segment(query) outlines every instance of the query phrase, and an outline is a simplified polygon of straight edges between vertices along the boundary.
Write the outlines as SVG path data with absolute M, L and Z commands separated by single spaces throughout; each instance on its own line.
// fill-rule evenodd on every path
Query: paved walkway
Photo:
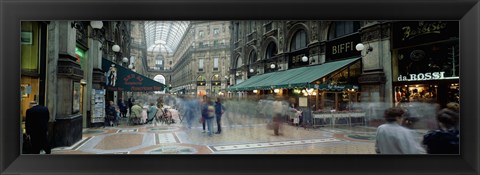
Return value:
M 241 117 L 230 114 L 225 115 L 222 121 L 223 126 L 221 134 L 214 134 L 210 136 L 202 132 L 202 127 L 197 118 L 192 120 L 192 127 L 188 129 L 186 119 L 180 122 L 177 111 L 172 110 L 176 123 L 170 125 L 157 123 L 152 124 L 129 126 L 121 122 L 119 126 L 103 128 L 88 128 L 83 130 L 83 138 L 72 146 L 52 149 L 52 154 L 374 154 L 374 139 L 375 129 L 362 127 L 331 128 L 325 127 L 305 129 L 283 123 L 281 129 L 282 136 L 275 136 L 272 130 L 267 129 L 265 119 Z M 216 123 L 214 128 L 216 132 Z

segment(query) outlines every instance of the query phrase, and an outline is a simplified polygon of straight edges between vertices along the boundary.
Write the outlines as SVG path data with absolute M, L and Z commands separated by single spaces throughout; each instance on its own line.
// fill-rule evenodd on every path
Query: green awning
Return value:
M 162 91 L 166 88 L 164 84 L 156 81 L 138 73 L 134 72 L 133 71 L 115 63 L 109 60 L 102 58 L 102 69 L 105 74 L 106 82 L 105 86 L 107 91 Z
M 232 87 L 228 88 L 228 90 L 233 91 L 240 91 L 260 89 L 289 88 L 287 89 L 296 88 L 309 87 L 314 88 L 312 82 L 318 79 L 328 75 L 359 60 L 361 58 L 355 58 L 339 61 L 331 62 L 319 65 L 290 69 L 285 71 L 273 72 L 265 74 L 259 75 L 254 76 L 248 79 L 243 82 Z M 315 89 L 323 89 L 324 87 L 319 86 Z

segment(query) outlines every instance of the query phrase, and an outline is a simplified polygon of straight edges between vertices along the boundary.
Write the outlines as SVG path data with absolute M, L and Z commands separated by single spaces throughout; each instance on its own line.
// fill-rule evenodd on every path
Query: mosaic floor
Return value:
M 52 149 L 52 154 L 374 154 L 374 143 L 375 129 L 362 127 L 333 128 L 325 127 L 305 129 L 285 124 L 281 126 L 281 136 L 275 136 L 272 130 L 268 130 L 264 119 L 247 118 L 236 116 L 232 114 L 225 115 L 222 121 L 222 133 L 210 136 L 202 131 L 202 127 L 197 119 L 192 119 L 190 130 L 184 118 L 181 122 L 175 112 L 176 123 L 171 125 L 155 123 L 151 124 L 130 126 L 122 122 L 118 126 L 102 128 L 87 128 L 83 130 L 83 138 L 72 146 Z

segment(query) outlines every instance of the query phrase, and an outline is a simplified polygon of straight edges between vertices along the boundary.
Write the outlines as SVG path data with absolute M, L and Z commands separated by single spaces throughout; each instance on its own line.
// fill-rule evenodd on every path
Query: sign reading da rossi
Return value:
M 428 80 L 432 80 L 445 79 L 445 75 L 444 77 L 445 72 L 429 72 L 427 73 L 409 74 L 408 76 L 404 76 L 400 75 L 399 76 L 397 80 L 400 81 L 411 81 Z

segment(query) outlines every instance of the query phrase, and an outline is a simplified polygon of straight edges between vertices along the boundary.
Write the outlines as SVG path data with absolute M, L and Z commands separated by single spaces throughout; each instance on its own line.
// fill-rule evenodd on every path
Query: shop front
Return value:
M 459 40 L 459 23 L 455 21 L 427 21 L 423 22 L 398 22 L 393 24 L 393 52 L 392 67 L 393 91 L 394 89 L 393 99 L 396 104 L 404 102 L 419 102 L 438 103 L 443 107 L 450 102 L 459 102 Z
M 330 62 L 320 65 L 303 67 L 278 72 L 274 72 L 255 76 L 237 85 L 228 88 L 229 91 L 241 91 L 256 95 L 273 95 L 289 101 L 297 107 L 309 107 L 315 110 L 349 110 L 349 104 L 357 101 L 358 92 L 359 88 L 355 81 L 361 72 L 361 65 L 360 58 L 354 58 Z M 300 105 L 299 99 L 307 97 L 307 103 L 301 103 L 305 105 Z
M 42 105 L 46 105 L 45 100 L 45 85 L 46 75 L 45 71 L 46 59 L 45 51 L 46 41 L 46 24 L 41 22 L 21 22 L 21 78 L 20 82 L 21 98 L 20 105 L 21 113 L 20 120 L 23 124 L 25 120 L 26 110 L 30 109 L 30 102 L 35 101 Z
M 197 79 L 196 84 L 197 89 L 196 92 L 197 96 L 201 97 L 202 96 L 207 95 L 206 82 L 206 81 L 205 77 L 204 77 L 200 75 Z

